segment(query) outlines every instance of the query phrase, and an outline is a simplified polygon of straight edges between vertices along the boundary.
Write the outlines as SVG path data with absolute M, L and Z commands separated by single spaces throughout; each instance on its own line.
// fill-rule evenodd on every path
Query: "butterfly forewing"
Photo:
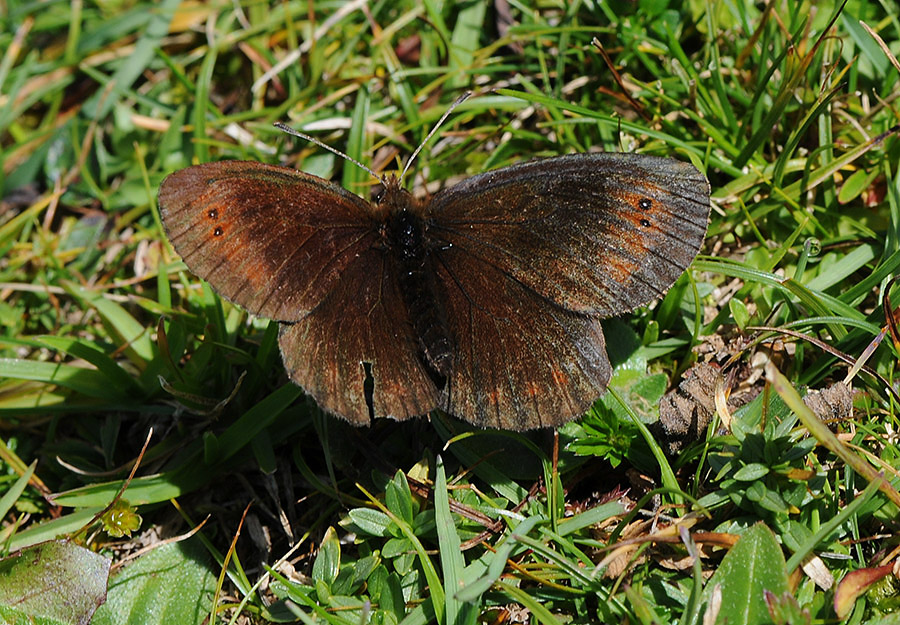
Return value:
M 578 154 L 533 161 L 477 175 L 436 195 L 429 208 L 429 231 L 437 250 L 453 248 L 489 265 L 568 310 L 603 316 L 621 314 L 662 295 L 690 264 L 704 240 L 709 212 L 709 186 L 705 177 L 690 164 L 643 154 Z
M 296 321 L 334 290 L 355 255 L 372 247 L 377 237 L 377 227 L 372 220 L 368 203 L 331 182 L 290 169 L 245 161 L 223 161 L 186 168 L 167 177 L 159 191 L 160 213 L 170 241 L 193 273 L 206 280 L 222 295 L 255 314 L 280 321 Z

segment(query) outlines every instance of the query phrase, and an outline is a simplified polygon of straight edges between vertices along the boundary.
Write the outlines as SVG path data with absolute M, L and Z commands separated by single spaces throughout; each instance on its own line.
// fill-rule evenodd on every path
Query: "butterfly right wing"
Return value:
M 207 281 L 221 294 L 254 314 L 279 321 L 295 321 L 311 310 L 332 290 L 352 259 L 376 243 L 377 234 L 368 203 L 361 198 L 326 180 L 287 168 L 246 161 L 224 161 L 193 166 L 173 173 L 164 180 L 159 191 L 160 214 L 169 239 L 190 270 Z
M 558 425 L 582 414 L 607 387 L 611 372 L 599 318 L 623 313 L 662 295 L 690 264 L 704 240 L 709 210 L 709 183 L 694 166 L 669 159 L 623 154 L 579 154 L 519 164 L 475 176 L 437 194 L 429 205 L 428 228 L 455 354 L 452 369 L 441 404 L 450 413 L 479 426 L 520 430 Z

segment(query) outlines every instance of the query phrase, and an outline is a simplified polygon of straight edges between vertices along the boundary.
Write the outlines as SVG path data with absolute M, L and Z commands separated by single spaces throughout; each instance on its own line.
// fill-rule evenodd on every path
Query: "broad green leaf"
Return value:
M 66 541 L 54 541 L 33 545 L 0 561 L 0 605 L 11 607 L 30 618 L 43 617 L 63 623 L 77 624 L 90 622 L 95 610 L 106 598 L 110 564 L 108 559 L 76 544 Z
M 735 472 L 733 478 L 739 481 L 754 481 L 762 478 L 769 473 L 769 467 L 766 466 L 760 463 L 751 463 L 742 467 Z
M 391 482 L 387 484 L 385 495 L 385 503 L 390 511 L 407 523 L 412 525 L 414 518 L 414 513 L 412 495 L 405 474 L 398 470 L 395 474 Z
M 211 559 L 198 539 L 164 545 L 141 556 L 118 571 L 110 580 L 107 603 L 97 610 L 91 625 L 199 625 L 209 617 L 216 581 L 215 569 Z
M 722 595 L 721 608 L 716 623 L 731 625 L 763 625 L 771 622 L 764 592 L 768 591 L 779 597 L 788 591 L 786 568 L 783 553 L 771 530 L 762 523 L 758 523 L 746 531 L 731 550 L 724 557 L 719 567 L 706 586 L 704 599 L 708 602 L 713 589 L 719 584 Z
M 737 326 L 743 331 L 749 323 L 751 316 L 747 307 L 740 299 L 732 298 L 729 302 L 729 310 Z
M 390 535 L 388 529 L 392 523 L 391 519 L 381 511 L 368 508 L 354 508 L 348 512 L 348 517 L 351 523 L 360 531 L 375 536 L 385 537 Z M 342 525 L 348 525 L 342 522 Z
M 841 204 L 845 204 L 853 200 L 862 193 L 874 177 L 875 172 L 870 173 L 864 169 L 859 169 L 849 176 L 844 182 L 839 192 L 838 200 Z
M 340 567 L 341 548 L 339 540 L 333 527 L 329 527 L 326 531 L 313 564 L 312 575 L 314 580 L 323 582 L 329 586 L 337 577 Z

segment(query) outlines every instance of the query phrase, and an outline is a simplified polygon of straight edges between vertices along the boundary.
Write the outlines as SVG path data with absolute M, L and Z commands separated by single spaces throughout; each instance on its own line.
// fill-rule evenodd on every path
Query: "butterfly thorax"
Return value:
M 435 270 L 426 230 L 423 205 L 408 192 L 390 179 L 378 204 L 378 212 L 386 218 L 382 231 L 385 247 L 392 256 L 392 260 L 397 266 L 398 285 L 402 295 L 414 336 L 418 337 L 418 351 L 433 380 L 439 387 L 443 386 L 449 374 L 452 361 L 451 343 L 445 313 L 436 289 Z

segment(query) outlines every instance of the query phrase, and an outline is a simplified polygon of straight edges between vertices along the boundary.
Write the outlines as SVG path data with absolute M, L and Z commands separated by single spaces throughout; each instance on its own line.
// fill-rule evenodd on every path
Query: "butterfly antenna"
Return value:
M 450 114 L 462 103 L 472 95 L 472 92 L 465 92 L 455 100 L 441 117 L 425 138 L 416 149 L 408 160 L 400 176 L 399 180 L 401 184 L 404 176 L 424 146 L 435 133 Z
M 350 162 L 369 173 L 384 185 L 387 185 L 385 178 L 375 172 L 370 168 L 355 159 L 335 148 L 328 145 L 316 138 L 294 129 L 281 122 L 275 122 L 274 126 L 291 135 L 304 139 L 313 143 L 320 147 L 325 149 Z

